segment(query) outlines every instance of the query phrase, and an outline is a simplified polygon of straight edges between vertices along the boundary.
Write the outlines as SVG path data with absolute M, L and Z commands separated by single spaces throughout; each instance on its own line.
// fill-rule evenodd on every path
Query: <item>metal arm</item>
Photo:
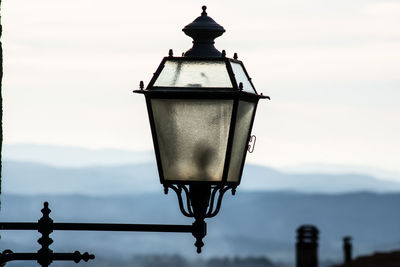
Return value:
M 94 258 L 95 256 L 86 252 L 82 254 L 78 251 L 71 253 L 54 253 L 49 247 L 53 242 L 49 235 L 55 230 L 74 231 L 116 231 L 139 232 L 164 232 L 191 233 L 196 239 L 197 252 L 200 253 L 203 245 L 202 239 L 206 234 L 206 223 L 196 221 L 191 225 L 175 225 L 153 224 L 124 224 L 102 223 L 54 223 L 49 216 L 51 211 L 48 207 L 48 202 L 44 202 L 44 207 L 41 211 L 43 215 L 37 223 L 33 222 L 0 222 L 0 230 L 36 230 L 43 235 L 37 240 L 41 247 L 37 253 L 15 253 L 10 250 L 6 250 L 0 253 L 0 266 L 8 261 L 21 260 L 35 260 L 43 267 L 48 267 L 54 261 L 73 261 L 77 263 L 81 260 L 87 261 Z
M 151 224 L 124 224 L 102 223 L 53 223 L 51 227 L 52 230 L 77 231 L 116 231 L 139 232 L 167 232 L 188 233 L 192 233 L 193 229 L 193 225 L 173 225 Z M 38 230 L 38 223 L 30 222 L 0 222 L 0 230 Z

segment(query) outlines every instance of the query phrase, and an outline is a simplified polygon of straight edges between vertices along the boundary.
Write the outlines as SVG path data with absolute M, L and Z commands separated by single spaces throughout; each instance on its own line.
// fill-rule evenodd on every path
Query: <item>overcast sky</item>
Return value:
M 4 101 L 4 140 L 6 144 L 28 143 L 66 145 L 94 148 L 116 148 L 141 151 L 153 149 L 143 96 L 131 94 L 142 79 L 147 84 L 161 60 L 171 47 L 177 56 L 191 47 L 191 39 L 180 30 L 200 15 L 203 3 L 208 6 L 207 13 L 226 29 L 226 33 L 216 40 L 216 48 L 225 49 L 231 58 L 235 51 L 244 63 L 258 91 L 270 96 L 272 101 L 262 101 L 259 106 L 253 132 L 257 137 L 255 153 L 248 155 L 248 161 L 279 168 L 296 165 L 354 165 L 400 173 L 400 1 L 368 0 L 313 1 L 309 0 L 203 1 L 61 0 L 4 0 L 2 4 L 4 63 L 3 93 Z

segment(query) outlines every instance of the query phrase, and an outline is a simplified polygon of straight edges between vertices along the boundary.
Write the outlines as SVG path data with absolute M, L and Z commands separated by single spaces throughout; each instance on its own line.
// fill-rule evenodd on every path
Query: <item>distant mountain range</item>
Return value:
M 72 194 L 95 195 L 107 195 L 158 192 L 162 192 L 162 187 L 159 182 L 158 174 L 155 163 L 145 163 L 115 166 L 66 167 L 57 167 L 29 162 L 3 161 L 2 188 L 3 193 L 22 194 Z M 241 185 L 238 190 L 279 191 L 291 191 L 313 193 L 337 193 L 362 191 L 379 192 L 400 192 L 400 183 L 376 179 L 369 176 L 353 174 L 290 174 L 277 171 L 267 167 L 247 164 L 244 171 Z
M 4 174 L 3 179 L 3 189 L 11 193 L 47 193 L 51 192 L 64 193 L 114 194 L 135 192 L 139 191 L 150 192 L 160 190 L 158 183 L 158 174 L 153 151 L 136 152 L 127 150 L 111 149 L 93 149 L 50 145 L 18 144 L 11 145 L 5 144 L 3 148 Z M 362 174 L 361 167 L 354 168 L 329 165 L 322 165 L 317 173 L 311 169 L 318 170 L 318 166 L 288 168 L 288 172 L 275 170 L 264 166 L 246 164 L 244 171 L 244 177 L 240 188 L 244 190 L 283 190 L 303 192 L 322 192 L 329 193 L 363 191 L 384 192 L 400 192 L 400 183 L 376 178 L 382 177 Z M 375 174 L 383 172 L 373 169 L 366 172 Z M 86 188 L 92 188 L 88 193 Z
M 248 192 L 238 191 L 236 196 L 227 194 L 224 198 L 220 213 L 216 217 L 207 220 L 208 228 L 203 253 L 199 256 L 195 253 L 194 239 L 190 234 L 144 233 L 65 232 L 57 231 L 51 235 L 54 240 L 52 249 L 56 251 L 73 251 L 77 249 L 94 253 L 101 257 L 128 259 L 135 254 L 177 254 L 192 258 L 264 256 L 274 260 L 294 261 L 295 231 L 302 224 L 314 224 L 320 229 L 319 250 L 321 260 L 333 259 L 340 262 L 342 258 L 342 237 L 350 234 L 354 241 L 354 255 L 369 254 L 375 251 L 388 251 L 400 248 L 400 215 L 399 210 L 400 194 L 355 193 L 330 195 L 318 194 L 306 194 L 282 192 Z M 175 195 L 172 191 L 168 196 L 158 193 L 134 194 L 127 196 L 119 196 L 45 195 L 28 196 L 18 195 L 2 195 L 1 221 L 36 221 L 41 215 L 40 211 L 43 201 L 50 201 L 51 216 L 55 222 L 93 222 L 191 224 L 193 220 L 185 217 L 180 213 Z M 1 231 L 0 249 L 9 248 L 17 252 L 37 251 L 38 232 Z
M 112 165 L 133 164 L 156 161 L 155 160 L 153 151 L 134 151 L 118 149 L 93 149 L 77 147 L 35 144 L 3 144 L 3 159 L 7 160 L 39 163 L 52 166 L 63 167 L 78 167 L 98 165 Z

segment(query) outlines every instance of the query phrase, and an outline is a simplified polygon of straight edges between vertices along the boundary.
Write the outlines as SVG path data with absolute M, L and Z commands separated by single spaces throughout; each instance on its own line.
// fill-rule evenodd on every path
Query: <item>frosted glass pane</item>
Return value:
M 231 62 L 232 69 L 234 74 L 235 74 L 235 77 L 238 87 L 240 82 L 244 83 L 243 84 L 243 91 L 249 92 L 251 93 L 255 93 L 255 91 L 252 86 L 246 74 L 241 65 L 237 63 Z
M 252 103 L 243 101 L 239 101 L 235 130 L 232 149 L 231 160 L 228 173 L 228 182 L 238 182 L 240 173 L 241 166 L 248 144 L 248 135 L 250 131 L 251 120 L 254 112 L 255 104 L 256 103 Z
M 152 99 L 151 102 L 160 153 L 165 180 L 215 181 L 220 181 L 222 178 L 230 124 L 232 112 L 233 100 L 181 100 L 159 99 Z
M 227 71 L 225 62 L 221 61 L 166 61 L 164 67 L 156 81 L 154 86 L 175 87 L 217 87 L 226 88 L 233 87 Z

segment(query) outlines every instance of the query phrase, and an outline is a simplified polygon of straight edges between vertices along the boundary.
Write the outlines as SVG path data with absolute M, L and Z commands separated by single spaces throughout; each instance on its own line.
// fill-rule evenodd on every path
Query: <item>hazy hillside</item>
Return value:
M 31 194 L 72 194 L 76 193 L 81 194 L 95 195 L 114 194 L 121 194 L 143 192 L 154 192 L 162 189 L 159 185 L 158 173 L 156 167 L 150 163 L 145 164 L 114 166 L 108 166 L 104 167 L 100 166 L 71 168 L 50 166 L 36 163 L 5 161 L 3 164 L 2 187 L 4 193 Z
M 309 173 L 297 174 L 280 172 L 263 166 L 251 165 L 247 164 L 244 171 L 243 185 L 240 188 L 252 190 L 283 190 L 303 192 L 318 192 L 329 193 L 352 192 L 361 191 L 384 192 L 400 192 L 400 183 L 378 179 L 367 175 L 350 173 L 346 174 Z
M 118 149 L 92 149 L 79 147 L 36 144 L 3 144 L 3 159 L 8 160 L 40 163 L 53 166 L 66 167 L 78 167 L 96 165 L 115 165 L 139 163 L 155 161 L 153 151 L 134 151 Z
M 94 261 L 79 263 L 86 267 L 116 267 L 114 266 L 123 267 L 293 267 L 293 265 L 271 262 L 267 257 L 223 258 L 197 259 L 188 259 L 180 255 L 151 254 L 149 255 L 135 255 L 128 259 L 115 259 L 105 258 L 101 256 L 97 257 Z M 12 262 L 12 267 L 34 267 L 38 266 L 37 263 L 31 262 L 29 263 L 21 261 L 19 262 Z M 57 267 L 76 267 L 75 262 L 57 262 L 50 265 Z M 331 267 L 332 264 L 324 266 L 323 264 L 321 267 Z
M 352 235 L 354 239 L 355 254 L 366 254 L 378 250 L 400 249 L 400 215 L 399 210 L 400 194 L 382 194 L 360 193 L 333 195 L 288 193 L 280 192 L 271 193 L 238 191 L 236 196 L 226 195 L 220 215 L 208 221 L 208 233 L 206 238 L 204 252 L 199 258 L 230 256 L 266 256 L 273 260 L 293 260 L 294 254 L 295 230 L 300 224 L 316 224 L 321 231 L 320 246 L 321 259 L 342 259 L 341 238 L 345 235 Z M 193 221 L 180 214 L 175 194 L 164 196 L 159 192 L 139 195 L 99 197 L 94 197 L 74 195 L 70 196 L 28 196 L 2 195 L 1 221 L 35 221 L 41 216 L 40 211 L 43 201 L 50 201 L 53 220 L 58 221 L 148 223 L 189 224 Z M 90 233 L 58 232 L 53 235 L 55 250 L 72 251 L 77 250 L 88 251 L 109 257 L 120 257 L 125 258 L 140 253 L 163 254 L 178 254 L 193 258 L 198 258 L 193 245 L 194 239 L 190 234 L 118 233 Z M 4 232 L 2 234 L 1 249 L 9 248 L 21 251 L 37 250 L 38 233 Z
M 99 195 L 128 194 L 142 192 L 162 192 L 162 187 L 159 183 L 158 173 L 155 164 L 147 163 L 113 166 L 69 167 L 57 167 L 34 163 L 14 161 L 3 161 L 2 189 L 3 193 L 26 194 L 74 194 Z M 360 191 L 383 192 L 400 192 L 400 183 L 386 181 L 363 175 L 351 174 L 336 175 L 324 174 L 289 174 L 277 171 L 267 167 L 246 164 L 239 190 L 257 190 L 280 191 L 278 190 L 317 193 L 315 192 L 328 193 L 353 192 Z

